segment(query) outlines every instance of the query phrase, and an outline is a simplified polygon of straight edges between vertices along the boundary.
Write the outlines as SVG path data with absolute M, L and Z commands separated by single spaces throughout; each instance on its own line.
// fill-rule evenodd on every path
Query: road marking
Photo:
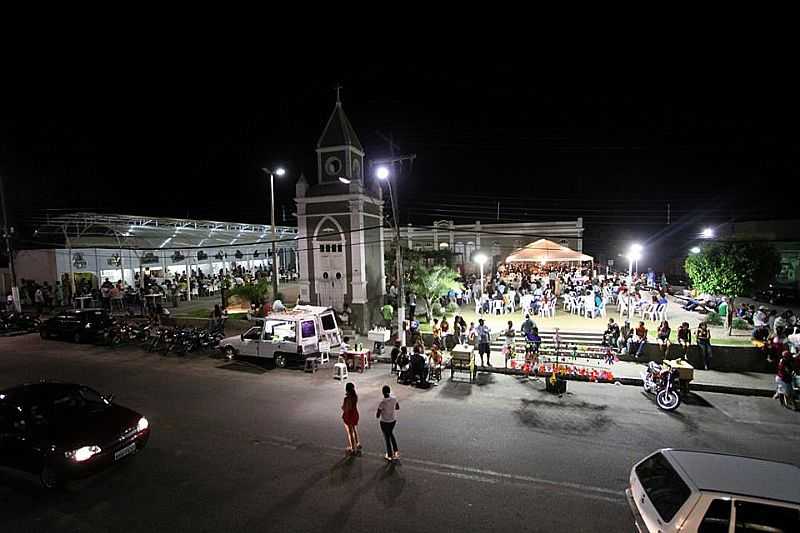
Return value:
M 576 483 L 561 481 L 556 481 L 524 475 L 513 474 L 478 468 L 404 457 L 400 461 L 400 466 L 406 469 L 460 479 L 490 484 L 497 484 L 502 481 L 525 485 L 542 485 L 574 493 L 582 497 L 620 505 L 626 505 L 622 490 L 616 490 Z M 306 450 L 338 457 L 342 457 L 342 449 L 338 448 L 301 442 L 293 439 L 272 436 L 264 438 L 261 442 L 269 443 L 275 446 L 296 450 Z M 365 453 L 361 456 L 381 463 L 385 461 L 382 454 L 374 453 Z

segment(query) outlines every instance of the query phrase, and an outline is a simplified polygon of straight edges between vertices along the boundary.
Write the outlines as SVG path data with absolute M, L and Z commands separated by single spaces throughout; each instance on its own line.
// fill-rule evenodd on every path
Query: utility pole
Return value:
M 12 279 L 12 296 L 15 309 L 17 312 L 21 312 L 21 304 L 15 269 L 13 247 L 12 242 L 13 228 L 9 229 L 8 225 L 7 214 L 5 199 L 4 183 L 2 174 L 0 174 L 0 204 L 2 205 L 3 221 L 3 237 L 5 238 L 6 250 L 9 262 Z
M 393 192 L 392 181 L 396 176 L 394 171 L 396 163 L 408 160 L 412 165 L 416 155 L 414 154 L 403 156 L 395 156 L 395 148 L 399 148 L 394 144 L 392 135 L 386 136 L 378 132 L 378 135 L 388 142 L 391 156 L 387 159 L 372 161 L 372 165 L 381 164 L 388 164 L 390 167 L 390 173 L 387 179 L 390 195 L 390 202 L 392 206 L 393 218 L 395 229 L 396 263 L 396 274 L 398 278 L 398 338 L 402 346 L 406 346 L 404 323 L 406 319 L 405 310 L 405 298 L 404 275 L 401 240 L 399 224 L 397 195 Z

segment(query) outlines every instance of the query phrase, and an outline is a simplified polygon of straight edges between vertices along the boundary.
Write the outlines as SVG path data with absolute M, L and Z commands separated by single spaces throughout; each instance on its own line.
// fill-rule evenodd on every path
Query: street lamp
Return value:
M 486 255 L 482 253 L 477 253 L 473 258 L 474 261 L 479 264 L 480 268 L 481 290 L 481 295 L 485 294 L 484 293 L 484 266 L 488 259 Z
M 714 238 L 715 234 L 714 229 L 709 227 L 704 229 L 701 234 L 701 237 L 705 239 L 710 239 Z
M 395 229 L 396 263 L 396 273 L 398 280 L 398 300 L 397 304 L 398 310 L 398 338 L 402 346 L 406 345 L 405 332 L 403 325 L 406 317 L 405 306 L 404 273 L 403 271 L 401 243 L 398 217 L 398 211 L 397 200 L 393 192 L 391 174 L 388 167 L 382 165 L 376 168 L 375 173 L 377 178 L 387 183 L 389 191 Z M 413 320 L 413 315 L 410 320 Z
M 638 261 L 642 255 L 643 247 L 639 244 L 632 244 L 626 257 L 629 259 L 629 281 L 628 300 L 629 320 L 633 321 L 633 301 L 632 299 L 634 287 L 633 280 L 633 269 L 634 261 L 636 264 L 636 269 L 638 274 Z
M 286 174 L 285 168 L 278 167 L 274 169 L 262 168 L 263 171 L 270 176 L 270 201 L 271 221 L 272 243 L 273 268 L 272 277 L 273 301 L 277 298 L 279 269 L 278 258 L 276 250 L 276 240 L 277 236 L 275 224 L 275 206 L 274 183 L 274 175 L 281 177 Z
M 701 248 L 696 246 L 692 248 L 691 247 L 690 252 L 693 254 L 698 254 L 701 252 Z

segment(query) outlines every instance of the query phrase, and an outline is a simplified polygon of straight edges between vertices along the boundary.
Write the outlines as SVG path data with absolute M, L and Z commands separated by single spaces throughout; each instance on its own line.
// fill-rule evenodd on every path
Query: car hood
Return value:
M 99 411 L 83 412 L 54 421 L 49 424 L 48 431 L 50 439 L 58 446 L 67 449 L 74 449 L 88 445 L 108 445 L 116 441 L 125 434 L 136 427 L 141 416 L 140 414 L 123 406 L 113 404 Z

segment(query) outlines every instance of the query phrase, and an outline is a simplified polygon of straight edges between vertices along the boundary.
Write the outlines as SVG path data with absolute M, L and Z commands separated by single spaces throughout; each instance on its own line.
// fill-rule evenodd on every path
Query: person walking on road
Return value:
M 387 452 L 384 457 L 387 461 L 395 461 L 399 459 L 399 452 L 396 440 L 393 433 L 396 423 L 396 411 L 400 409 L 399 402 L 392 394 L 389 385 L 384 385 L 382 389 L 383 398 L 379 404 L 377 409 L 376 418 L 380 418 L 380 427 L 385 439 Z
M 360 443 L 357 428 L 359 420 L 359 415 L 357 406 L 358 400 L 354 384 L 348 381 L 345 388 L 346 394 L 342 406 L 342 419 L 344 423 L 347 435 L 348 443 L 347 453 L 353 455 L 360 454 L 362 447 Z

